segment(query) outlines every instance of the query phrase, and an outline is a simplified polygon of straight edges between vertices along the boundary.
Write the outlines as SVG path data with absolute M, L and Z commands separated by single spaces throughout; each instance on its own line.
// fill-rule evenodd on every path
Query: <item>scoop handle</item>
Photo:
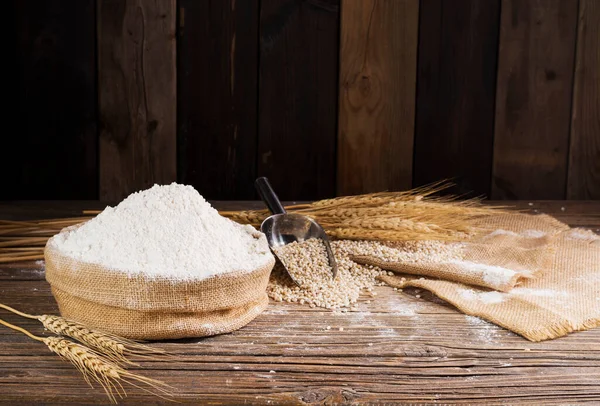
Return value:
M 270 184 L 266 177 L 260 177 L 256 179 L 255 184 L 256 189 L 259 195 L 269 210 L 273 214 L 286 214 L 286 211 L 280 201 Z

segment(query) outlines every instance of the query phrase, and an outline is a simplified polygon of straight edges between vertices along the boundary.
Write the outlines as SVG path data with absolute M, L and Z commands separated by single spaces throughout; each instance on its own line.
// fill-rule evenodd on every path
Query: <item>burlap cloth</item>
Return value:
M 149 279 L 143 276 L 132 276 L 75 260 L 47 246 L 45 250 L 46 278 L 50 284 L 62 316 L 95 328 L 132 339 L 170 339 L 206 336 L 230 332 L 244 326 L 262 312 L 268 304 L 266 288 L 275 261 L 272 257 L 261 267 L 251 272 L 233 272 L 198 280 Z
M 544 215 L 509 214 L 488 219 L 479 225 L 486 230 L 469 242 L 462 244 L 462 260 L 446 262 L 425 262 L 418 265 L 386 262 L 374 257 L 353 257 L 359 263 L 376 265 L 398 274 L 380 278 L 389 285 L 398 288 L 410 286 L 426 289 L 453 305 L 466 314 L 477 316 L 506 328 L 532 341 L 538 341 L 560 337 L 574 331 L 600 326 L 600 236 L 586 230 L 573 229 L 551 217 Z

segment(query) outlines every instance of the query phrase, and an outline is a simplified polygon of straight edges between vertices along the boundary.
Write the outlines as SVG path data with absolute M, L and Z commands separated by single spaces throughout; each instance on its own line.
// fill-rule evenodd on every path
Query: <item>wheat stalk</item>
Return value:
M 95 330 L 88 329 L 85 325 L 69 320 L 59 316 L 49 315 L 35 316 L 44 326 L 47 330 L 60 335 L 70 337 L 101 353 L 116 363 L 123 363 L 135 365 L 135 363 L 129 360 L 126 356 L 151 357 L 158 355 L 163 356 L 167 356 L 166 352 L 130 340 L 107 333 Z
M 44 258 L 44 247 L 48 239 L 52 236 L 61 231 L 62 228 L 72 226 L 91 219 L 91 217 L 75 217 L 69 218 L 33 221 L 22 221 L 0 220 L 0 263 L 42 259 Z M 15 255 L 15 248 L 26 249 L 29 255 Z
M 338 228 L 336 229 L 328 230 L 327 234 L 336 239 L 358 240 L 375 241 L 388 241 L 393 242 L 415 240 L 429 240 L 433 239 L 441 241 L 453 241 L 468 239 L 469 234 L 447 233 L 449 234 L 437 233 L 426 233 L 415 231 L 405 230 L 401 231 L 393 230 L 376 230 L 368 229 L 346 228 Z
M 362 239 L 395 241 L 427 239 L 453 241 L 465 239 L 479 230 L 475 226 L 475 221 L 484 216 L 500 214 L 502 207 L 483 207 L 478 199 L 458 200 L 457 196 L 436 197 L 432 195 L 453 185 L 448 182 L 439 182 L 434 184 L 402 192 L 385 192 L 354 196 L 348 196 L 318 201 L 313 203 L 286 207 L 289 212 L 307 215 L 321 224 L 329 236 L 340 239 Z M 264 219 L 270 215 L 265 209 L 255 211 L 221 212 L 219 213 L 235 221 L 259 226 Z
M 454 185 L 453 183 L 443 180 L 427 185 L 415 188 L 410 190 L 397 192 L 382 192 L 358 195 L 338 197 L 319 201 L 312 204 L 313 207 L 334 206 L 338 206 L 350 205 L 354 206 L 358 203 L 364 207 L 370 205 L 377 205 L 382 202 L 397 201 L 395 202 L 412 201 L 419 201 L 436 193 L 445 190 Z M 456 199 L 455 195 L 442 198 L 437 198 L 445 201 L 450 201 Z M 435 201 L 435 197 L 430 199 Z
M 165 396 L 172 396 L 171 389 L 168 385 L 160 381 L 129 372 L 117 364 L 108 360 L 92 350 L 80 344 L 71 341 L 62 337 L 49 337 L 41 339 L 49 349 L 75 366 L 82 374 L 88 384 L 93 387 L 92 381 L 99 383 L 103 388 L 109 398 L 113 403 L 117 403 L 115 394 L 122 398 L 127 394 L 120 382 L 123 381 L 128 383 L 133 386 L 138 387 L 162 398 L 167 399 Z M 148 385 L 151 389 L 149 390 L 138 385 L 138 383 Z
M 96 352 L 85 346 L 71 341 L 63 337 L 58 336 L 46 337 L 39 337 L 22 328 L 0 319 L 0 324 L 20 332 L 37 341 L 43 342 L 51 351 L 72 364 L 80 371 L 88 384 L 93 387 L 93 382 L 100 384 L 112 403 L 116 403 L 116 395 L 122 398 L 127 394 L 121 383 L 122 381 L 151 393 L 167 400 L 172 396 L 171 387 L 165 383 L 130 372 Z M 139 385 L 146 384 L 150 389 Z
M 87 348 L 61 337 L 47 337 L 40 340 L 45 343 L 50 350 L 75 366 L 82 374 L 87 383 L 93 387 L 92 380 L 98 383 L 102 386 L 112 403 L 116 403 L 115 393 L 122 398 L 124 390 L 119 381 L 122 378 L 120 373 L 123 369 L 111 362 L 101 358 L 100 356 Z
M 133 365 L 137 365 L 126 357 L 130 356 L 134 356 L 154 359 L 158 356 L 165 357 L 169 357 L 164 351 L 157 349 L 111 334 L 96 330 L 89 329 L 83 324 L 54 315 L 33 315 L 22 312 L 1 303 L 0 308 L 4 309 L 23 317 L 40 321 L 47 330 L 58 335 L 69 337 L 76 340 L 101 354 L 113 362 Z
M 221 215 L 239 223 L 246 224 L 250 224 L 255 226 L 259 226 L 270 214 L 267 210 L 258 210 L 254 211 L 250 210 L 248 211 L 223 211 L 219 212 Z M 290 211 L 290 207 L 286 207 L 287 210 Z

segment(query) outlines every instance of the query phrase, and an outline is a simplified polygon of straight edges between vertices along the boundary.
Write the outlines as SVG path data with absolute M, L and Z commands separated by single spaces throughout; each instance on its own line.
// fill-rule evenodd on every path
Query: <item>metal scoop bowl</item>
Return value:
M 264 220 L 261 225 L 261 230 L 266 236 L 267 240 L 275 255 L 277 256 L 277 251 L 272 249 L 294 242 L 302 242 L 309 239 L 314 238 L 322 240 L 326 248 L 329 264 L 332 270 L 332 279 L 335 279 L 337 272 L 337 264 L 331 248 L 329 240 L 323 228 L 314 220 L 310 217 L 298 214 L 287 213 L 285 209 L 279 200 L 266 177 L 260 177 L 255 182 L 256 189 L 272 215 Z M 301 286 L 287 268 L 285 262 L 281 261 L 291 279 L 299 286 Z

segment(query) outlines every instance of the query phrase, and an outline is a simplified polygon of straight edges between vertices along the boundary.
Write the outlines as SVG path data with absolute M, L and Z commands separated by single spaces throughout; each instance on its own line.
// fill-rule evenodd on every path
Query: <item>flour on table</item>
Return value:
M 486 325 L 490 325 L 490 323 L 478 317 L 469 315 L 465 315 L 466 320 L 472 325 L 479 326 Z
M 192 187 L 174 183 L 166 186 L 156 185 L 149 189 L 132 194 L 115 207 L 108 207 L 96 217 L 80 226 L 67 228 L 49 240 L 48 246 L 71 258 L 87 263 L 94 264 L 132 276 L 141 275 L 151 278 L 163 278 L 177 280 L 196 280 L 219 274 L 237 271 L 252 271 L 268 263 L 272 258 L 266 239 L 251 226 L 243 226 L 223 217 Z

